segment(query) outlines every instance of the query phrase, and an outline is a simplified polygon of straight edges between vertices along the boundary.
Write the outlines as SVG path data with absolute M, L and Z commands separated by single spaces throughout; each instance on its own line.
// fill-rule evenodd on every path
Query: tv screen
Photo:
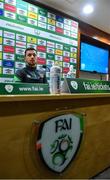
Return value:
M 97 73 L 101 73 L 106 74 L 108 73 L 108 66 L 109 54 L 109 50 L 101 48 L 102 47 L 98 47 L 91 44 L 89 44 L 85 42 L 81 42 L 81 49 L 80 64 L 80 70 L 85 71 L 93 72 Z

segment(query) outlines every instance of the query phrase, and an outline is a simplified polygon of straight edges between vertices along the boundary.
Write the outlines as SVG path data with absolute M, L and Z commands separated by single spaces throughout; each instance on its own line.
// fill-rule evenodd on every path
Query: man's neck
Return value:
M 34 65 L 26 64 L 26 66 L 32 68 L 36 68 L 36 64 Z

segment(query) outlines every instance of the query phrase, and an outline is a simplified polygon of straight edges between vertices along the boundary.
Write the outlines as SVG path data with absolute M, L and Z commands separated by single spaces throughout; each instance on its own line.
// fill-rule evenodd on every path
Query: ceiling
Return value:
M 78 19 L 102 30 L 110 34 L 110 0 L 34 0 L 36 1 L 46 5 L 54 8 L 55 9 L 59 10 Z M 87 3 L 90 3 L 94 5 L 95 9 L 93 13 L 88 15 L 84 15 L 82 12 L 82 10 L 83 6 Z

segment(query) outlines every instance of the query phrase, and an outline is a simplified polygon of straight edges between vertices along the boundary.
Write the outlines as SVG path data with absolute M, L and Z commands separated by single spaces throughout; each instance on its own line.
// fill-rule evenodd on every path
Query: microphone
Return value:
M 44 71 L 50 72 L 50 68 L 46 65 L 42 65 L 42 68 L 46 70 Z
M 42 68 L 47 69 L 47 66 L 45 65 L 43 65 Z

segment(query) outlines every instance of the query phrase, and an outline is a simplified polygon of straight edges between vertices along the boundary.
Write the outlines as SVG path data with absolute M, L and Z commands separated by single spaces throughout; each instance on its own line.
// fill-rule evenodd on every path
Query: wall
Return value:
M 90 40 L 94 42 L 94 44 L 104 46 L 110 49 L 110 35 L 90 25 L 81 21 L 79 23 L 79 38 L 81 42 L 82 37 L 89 41 L 90 41 Z M 82 72 L 79 70 L 80 68 L 80 44 L 79 42 L 79 46 L 78 49 L 79 47 L 78 53 L 79 51 L 78 55 L 78 77 L 83 78 L 96 79 L 109 80 L 110 72 L 110 56 L 109 59 L 109 71 L 108 75 L 103 75 L 101 76 L 97 74 L 93 73 Z
M 81 34 L 91 37 L 97 37 L 100 42 L 110 45 L 110 34 L 106 33 L 107 32 L 101 31 L 101 30 L 94 27 L 88 24 L 81 21 L 80 20 L 79 26 L 80 30 L 80 34 Z

